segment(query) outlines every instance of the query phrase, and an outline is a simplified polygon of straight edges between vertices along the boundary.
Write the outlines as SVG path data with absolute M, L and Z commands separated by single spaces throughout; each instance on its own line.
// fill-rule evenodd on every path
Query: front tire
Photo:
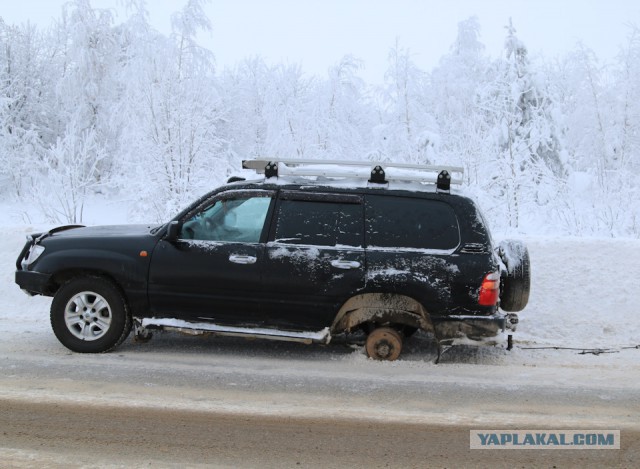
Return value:
M 132 319 L 127 307 L 126 301 L 117 286 L 107 279 L 99 277 L 81 277 L 71 280 L 62 286 L 56 293 L 52 302 L 50 315 L 52 328 L 59 341 L 70 350 L 81 353 L 101 353 L 109 351 L 121 344 L 129 334 L 132 327 Z

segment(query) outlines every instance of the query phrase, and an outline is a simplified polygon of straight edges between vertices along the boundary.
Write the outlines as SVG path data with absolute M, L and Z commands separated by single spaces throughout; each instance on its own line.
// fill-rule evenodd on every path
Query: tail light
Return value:
M 483 306 L 493 306 L 497 304 L 499 296 L 500 280 L 500 274 L 496 272 L 485 275 L 484 279 L 483 279 L 479 294 L 479 304 Z

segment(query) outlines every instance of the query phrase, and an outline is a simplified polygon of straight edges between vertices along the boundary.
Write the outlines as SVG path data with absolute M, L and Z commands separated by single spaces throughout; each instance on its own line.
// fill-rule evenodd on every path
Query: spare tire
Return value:
M 505 240 L 500 243 L 498 247 L 498 253 L 504 265 L 501 274 L 500 308 L 505 311 L 510 312 L 517 312 L 523 310 L 528 302 L 530 290 L 530 260 L 528 250 L 525 244 L 517 240 Z

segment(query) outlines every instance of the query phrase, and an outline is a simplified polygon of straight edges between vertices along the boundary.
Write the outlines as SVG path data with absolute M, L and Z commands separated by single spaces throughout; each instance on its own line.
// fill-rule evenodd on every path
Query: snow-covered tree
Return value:
M 498 230 L 520 230 L 543 226 L 573 234 L 640 236 L 638 209 L 640 176 L 640 34 L 634 26 L 615 64 L 603 64 L 584 46 L 553 63 L 530 57 L 509 22 L 503 58 L 492 60 L 484 53 L 477 17 L 462 21 L 450 50 L 429 74 L 417 66 L 410 52 L 396 43 L 389 55 L 389 66 L 383 87 L 367 86 L 359 77 L 361 62 L 347 55 L 323 76 L 307 76 L 299 64 L 267 64 L 260 58 L 243 59 L 235 68 L 216 73 L 213 53 L 198 46 L 197 33 L 211 27 L 200 0 L 190 0 L 173 18 L 173 32 L 168 37 L 150 28 L 145 0 L 128 0 L 126 20 L 117 25 L 111 12 L 92 8 L 88 0 L 72 0 L 51 29 L 40 31 L 29 25 L 18 27 L 0 23 L 0 189 L 2 195 L 37 202 L 52 221 L 80 222 L 88 199 L 108 193 L 135 201 L 136 218 L 161 219 L 239 170 L 241 159 L 256 157 L 361 158 L 388 161 L 463 165 L 469 190 L 476 196 Z
M 28 189 L 37 173 L 43 149 L 52 139 L 48 121 L 54 110 L 50 108 L 50 100 L 52 89 L 47 78 L 50 72 L 46 43 L 44 38 L 33 25 L 28 24 L 18 27 L 6 25 L 0 17 L 0 176 L 7 181 L 1 185 L 6 196 L 25 197 L 30 193 Z
M 638 164 L 638 134 L 640 130 L 640 115 L 637 97 L 640 92 L 640 53 L 637 28 L 632 28 L 628 43 L 623 49 L 614 70 L 600 65 L 592 52 L 583 46 L 570 59 L 573 73 L 567 81 L 576 98 L 566 112 L 568 119 L 565 145 L 570 155 L 569 161 L 573 170 L 565 188 L 568 204 L 563 213 L 563 221 L 568 218 L 580 227 L 580 234 L 633 235 L 638 237 L 640 229 L 634 208 L 639 195 L 640 171 Z
M 219 85 L 221 100 L 221 106 L 225 111 L 226 118 L 220 123 L 221 132 L 226 136 L 231 153 L 237 156 L 235 163 L 239 163 L 240 159 L 255 158 L 269 156 L 267 148 L 267 130 L 270 123 L 266 116 L 267 97 L 270 87 L 271 71 L 262 58 L 254 57 L 243 60 L 236 68 L 225 70 L 219 79 Z
M 329 159 L 359 159 L 365 156 L 370 130 L 373 122 L 367 110 L 365 95 L 365 85 L 358 73 L 362 66 L 361 61 L 352 56 L 348 55 L 341 59 L 339 63 L 329 69 L 327 80 L 317 81 L 316 85 L 313 118 L 315 123 L 317 138 L 317 152 L 319 156 Z
M 477 17 L 472 17 L 458 24 L 458 34 L 449 54 L 445 55 L 429 77 L 428 98 L 440 131 L 441 141 L 440 156 L 445 163 L 464 166 L 466 183 L 476 186 L 487 180 L 487 174 L 483 171 L 485 158 L 491 153 L 490 141 L 486 138 L 489 130 L 487 121 L 485 117 L 486 107 L 491 105 L 483 101 L 493 99 L 484 92 L 489 78 L 489 60 L 484 55 L 484 45 L 479 41 L 480 29 Z
M 131 123 L 122 133 L 126 146 L 121 149 L 126 161 L 123 182 L 127 191 L 136 197 L 138 209 L 143 209 L 153 218 L 161 220 L 174 213 L 197 195 L 208 189 L 215 179 L 220 183 L 227 171 L 226 162 L 221 156 L 222 141 L 217 128 L 222 116 L 214 80 L 213 56 L 196 44 L 195 37 L 198 30 L 210 28 L 210 24 L 203 11 L 201 1 L 190 0 L 182 11 L 173 16 L 173 35 L 169 39 L 153 32 L 143 38 L 154 45 L 149 49 L 147 42 L 141 49 L 139 43 L 131 42 L 123 73 L 130 77 L 125 94 L 128 99 L 122 103 L 122 111 L 128 115 Z M 129 27 L 145 22 L 141 12 L 136 19 Z M 129 37 L 134 37 L 135 32 L 129 31 Z
M 72 121 L 68 123 L 65 135 L 59 138 L 55 144 L 45 151 L 44 158 L 41 164 L 46 173 L 47 185 L 41 181 L 32 187 L 33 194 L 43 213 L 49 222 L 62 223 L 82 223 L 85 203 L 88 197 L 102 188 L 102 183 L 99 178 L 100 166 L 108 154 L 98 139 L 96 130 L 92 128 L 79 130 L 78 127 L 83 126 L 75 121 L 79 116 L 75 116 Z
M 313 88 L 312 80 L 305 77 L 299 64 L 280 64 L 272 69 L 266 102 L 265 115 L 268 123 L 266 138 L 268 151 L 273 155 L 281 157 L 289 157 L 306 158 L 314 156 L 315 151 L 312 124 L 310 117 L 310 93 Z
M 113 25 L 114 20 L 111 11 L 106 9 L 93 9 L 88 0 L 75 0 L 63 7 L 63 15 L 56 27 L 58 78 L 55 91 L 58 122 L 56 126 L 56 135 L 64 139 L 69 133 L 68 123 L 73 122 L 77 140 L 87 132 L 94 133 L 97 140 L 107 153 L 97 169 L 97 178 L 106 180 L 110 177 L 117 147 L 117 129 L 113 129 L 112 109 L 118 98 L 118 91 L 115 76 L 119 46 Z
M 507 37 L 505 43 L 505 58 L 497 63 L 496 76 L 490 90 L 494 104 L 488 111 L 493 121 L 492 140 L 499 144 L 493 166 L 496 176 L 491 186 L 494 196 L 502 202 L 509 227 L 516 228 L 520 227 L 521 218 L 525 205 L 534 208 L 548 204 L 553 198 L 553 188 L 557 186 L 557 178 L 561 177 L 563 172 L 555 126 L 549 107 L 549 97 L 544 95 L 530 70 L 527 48 L 517 37 L 515 29 L 510 21 L 507 27 Z
M 424 72 L 417 67 L 411 58 L 411 52 L 399 46 L 398 40 L 388 55 L 389 68 L 385 76 L 385 83 L 381 95 L 382 112 L 379 124 L 373 129 L 374 137 L 374 146 L 370 153 L 372 158 L 394 161 L 402 161 L 425 164 L 433 162 L 437 156 L 440 139 L 436 121 L 428 108 L 425 98 L 426 77 Z

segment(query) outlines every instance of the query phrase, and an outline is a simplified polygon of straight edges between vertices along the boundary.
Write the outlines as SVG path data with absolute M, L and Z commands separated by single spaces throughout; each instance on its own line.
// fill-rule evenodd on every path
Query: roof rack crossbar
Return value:
M 242 165 L 244 169 L 253 169 L 259 174 L 263 174 L 267 177 L 280 176 L 317 176 L 341 178 L 367 178 L 370 182 L 383 183 L 393 180 L 428 183 L 441 183 L 443 170 L 445 172 L 448 184 L 463 184 L 463 168 L 459 167 L 445 166 L 359 161 L 323 160 L 297 159 L 275 159 L 263 159 L 243 160 Z

